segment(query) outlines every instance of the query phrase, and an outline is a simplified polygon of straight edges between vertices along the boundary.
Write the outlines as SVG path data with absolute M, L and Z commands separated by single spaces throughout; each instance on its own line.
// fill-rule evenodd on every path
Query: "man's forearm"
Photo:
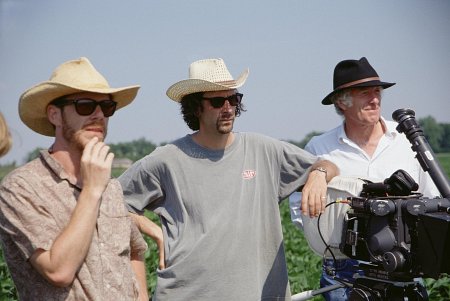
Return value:
M 145 234 L 149 236 L 157 245 L 159 253 L 159 269 L 165 269 L 164 247 L 164 243 L 163 234 L 161 227 L 156 224 L 144 215 L 140 215 L 133 213 L 128 213 L 137 226 L 140 232 Z
M 76 206 L 67 225 L 53 243 L 50 250 L 45 250 L 39 249 L 31 256 L 30 261 L 34 268 L 50 282 L 54 285 L 63 287 L 71 284 L 75 275 L 85 258 L 91 244 L 93 233 L 95 229 L 100 204 L 100 200 L 90 196 L 89 193 L 82 191 L 79 198 Z
M 339 170 L 337 166 L 332 162 L 328 160 L 318 160 L 311 166 L 311 170 L 313 170 L 319 168 L 324 168 L 326 171 L 326 178 L 327 184 L 333 178 L 339 174 Z
M 131 257 L 131 265 L 137 279 L 139 287 L 139 300 L 142 301 L 148 301 L 149 299 L 147 285 L 145 264 L 143 256 L 136 255 L 132 254 Z

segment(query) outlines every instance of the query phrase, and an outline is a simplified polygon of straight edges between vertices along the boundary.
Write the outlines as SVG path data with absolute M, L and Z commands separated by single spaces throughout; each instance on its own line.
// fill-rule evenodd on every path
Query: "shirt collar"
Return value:
M 385 134 L 385 136 L 393 139 L 399 134 L 396 129 L 396 124 L 392 123 L 386 123 L 385 119 L 382 116 L 380 119 L 382 123 L 384 128 L 386 129 Z
M 52 157 L 49 151 L 50 150 L 41 150 L 40 155 L 41 160 L 44 161 L 48 168 L 58 177 L 62 180 L 66 181 L 72 185 L 77 186 L 76 184 L 72 183 L 71 182 L 68 174 L 60 163 Z
M 381 116 L 380 115 L 380 120 L 385 130 L 384 134 L 387 138 L 394 139 L 398 134 L 394 126 L 391 124 L 386 123 L 386 120 Z M 338 129 L 337 134 L 339 143 L 343 144 L 344 143 L 345 143 L 351 140 L 347 137 L 345 130 L 345 120 L 344 120 Z

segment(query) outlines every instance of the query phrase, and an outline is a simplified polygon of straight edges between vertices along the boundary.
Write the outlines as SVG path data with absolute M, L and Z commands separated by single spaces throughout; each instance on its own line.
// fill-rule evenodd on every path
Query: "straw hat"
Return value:
M 247 69 L 235 80 L 233 79 L 224 62 L 221 58 L 216 59 L 205 59 L 194 62 L 190 65 L 189 72 L 189 79 L 183 80 L 176 83 L 169 87 L 166 93 L 168 97 L 175 101 L 180 102 L 182 98 L 186 95 L 199 92 L 216 91 L 236 89 L 244 84 L 249 74 L 249 69 Z
M 327 105 L 332 105 L 331 96 L 338 92 L 348 88 L 357 87 L 367 87 L 380 86 L 386 89 L 396 84 L 394 83 L 381 82 L 378 74 L 365 57 L 363 57 L 359 60 L 345 60 L 338 63 L 334 69 L 333 80 L 333 86 L 334 90 L 330 93 L 322 100 L 322 104 Z
M 106 80 L 94 67 L 87 58 L 83 57 L 79 59 L 65 62 L 56 68 L 52 74 L 49 80 L 38 84 L 27 90 L 21 96 L 19 102 L 19 114 L 21 119 L 29 128 L 38 133 L 48 136 L 55 136 L 54 128 L 47 118 L 46 108 L 51 101 L 63 96 L 81 92 L 89 92 L 105 94 L 110 94 L 113 100 L 117 102 L 117 109 L 124 107 L 133 101 L 137 94 L 139 87 L 138 85 L 119 88 L 111 88 Z

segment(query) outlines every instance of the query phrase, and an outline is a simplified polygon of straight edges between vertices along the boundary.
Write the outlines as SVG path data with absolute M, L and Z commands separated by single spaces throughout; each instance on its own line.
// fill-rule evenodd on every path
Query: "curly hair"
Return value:
M 181 113 L 185 122 L 191 130 L 195 131 L 199 130 L 199 123 L 198 112 L 203 110 L 202 101 L 204 92 L 196 92 L 198 93 L 189 94 L 184 96 L 181 101 Z M 236 117 L 240 116 L 241 112 L 245 112 L 244 105 L 241 103 L 236 106 L 235 113 Z

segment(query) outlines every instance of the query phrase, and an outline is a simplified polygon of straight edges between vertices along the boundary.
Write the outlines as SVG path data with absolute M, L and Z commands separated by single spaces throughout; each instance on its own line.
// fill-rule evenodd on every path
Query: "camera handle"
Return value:
M 392 117 L 394 120 L 398 122 L 397 131 L 400 133 L 404 133 L 406 137 L 412 145 L 412 150 L 417 154 L 416 156 L 423 170 L 429 173 L 433 181 L 436 185 L 439 191 L 444 198 L 450 198 L 450 181 L 439 163 L 435 158 L 435 155 L 424 135 L 423 131 L 419 124 L 416 122 L 414 110 L 408 109 L 399 109 L 393 112 Z

